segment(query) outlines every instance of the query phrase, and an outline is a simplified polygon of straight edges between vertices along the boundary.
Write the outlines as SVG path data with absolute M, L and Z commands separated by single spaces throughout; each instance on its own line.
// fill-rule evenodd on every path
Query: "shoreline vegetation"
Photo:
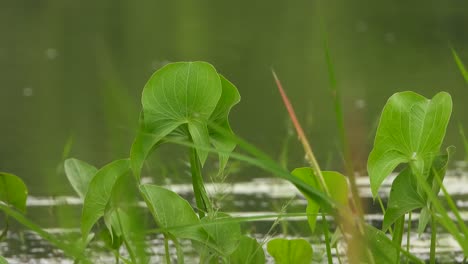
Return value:
M 327 263 L 334 263 L 334 258 L 340 263 L 425 263 L 411 252 L 412 214 L 418 212 L 417 235 L 429 231 L 431 235 L 429 263 L 437 263 L 436 245 L 439 229 L 448 232 L 462 249 L 464 256 L 468 256 L 468 229 L 455 203 L 443 183 L 454 146 L 441 149 L 452 111 L 452 98 L 447 92 L 439 92 L 430 99 L 411 91 L 400 92 L 391 96 L 383 108 L 372 149 L 367 162 L 372 200 L 380 205 L 384 218 L 381 228 L 366 223 L 348 146 L 339 89 L 335 79 L 329 50 L 325 42 L 326 54 L 330 79 L 330 92 L 334 98 L 336 119 L 342 150 L 345 173 L 322 170 L 282 85 L 274 71 L 273 76 L 307 159 L 309 166 L 290 171 L 256 147 L 235 135 L 229 123 L 229 112 L 241 99 L 236 87 L 207 62 L 180 62 L 167 64 L 152 75 L 144 87 L 141 100 L 142 106 L 137 134 L 127 158 L 116 160 L 100 168 L 74 158 L 67 159 L 63 164 L 66 176 L 82 203 L 80 234 L 66 239 L 58 238 L 28 219 L 26 213 L 27 187 L 19 176 L 8 173 L 0 172 L 0 210 L 6 215 L 0 239 L 5 238 L 12 220 L 37 234 L 77 263 L 93 263 L 93 257 L 88 248 L 92 241 L 102 241 L 117 263 L 148 263 L 150 259 L 146 238 L 148 234 L 160 234 L 163 238 L 166 263 L 184 263 L 186 256 L 182 241 L 190 241 L 200 263 L 266 263 L 266 252 L 278 263 L 312 263 L 315 250 L 305 238 L 275 238 L 268 241 L 260 241 L 246 230 L 241 223 L 257 219 L 233 217 L 219 208 L 207 190 L 204 166 L 209 155 L 217 155 L 218 167 L 217 175 L 228 176 L 225 170 L 230 160 L 257 167 L 293 184 L 306 199 L 307 204 L 301 216 L 306 216 L 308 225 L 313 234 L 324 238 L 324 255 Z M 146 160 L 163 144 L 183 146 L 188 157 L 195 206 L 179 194 L 165 187 L 142 182 L 141 172 Z M 383 183 L 392 173 L 396 175 L 391 185 L 388 200 L 384 203 L 379 192 Z M 454 59 L 468 84 L 468 75 L 458 55 L 453 51 Z M 152 215 L 152 222 L 142 221 L 148 213 Z M 288 213 L 274 214 L 279 219 Z M 0 258 L 0 263 L 7 263 L 5 258 Z

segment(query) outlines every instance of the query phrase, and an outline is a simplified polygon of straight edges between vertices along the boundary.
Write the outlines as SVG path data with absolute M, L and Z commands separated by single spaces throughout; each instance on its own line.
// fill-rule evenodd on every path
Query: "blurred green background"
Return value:
M 237 134 L 276 158 L 280 156 L 288 131 L 287 115 L 273 81 L 271 71 L 272 66 L 282 81 L 323 167 L 340 170 L 342 166 L 323 44 L 324 36 L 320 21 L 326 24 L 339 87 L 342 91 L 347 128 L 357 169 L 361 174 L 366 175 L 365 165 L 379 114 L 388 97 L 396 91 L 413 90 L 429 97 L 442 90 L 453 94 L 454 112 L 445 143 L 458 146 L 458 160 L 464 157 L 461 138 L 458 133 L 458 121 L 468 128 L 465 103 L 468 99 L 468 90 L 452 58 L 450 47 L 454 47 L 468 65 L 468 2 L 460 0 L 373 1 L 369 0 L 343 1 L 194 1 L 144 1 L 0 0 L 0 170 L 16 174 L 23 178 L 33 195 L 58 195 L 72 193 L 60 166 L 65 156 L 72 156 L 89 162 L 99 167 L 114 159 L 127 157 L 137 126 L 141 92 L 146 81 L 154 71 L 170 61 L 207 60 L 238 87 L 243 100 L 231 111 L 231 125 Z M 156 178 L 176 174 L 186 156 L 182 148 L 165 147 L 153 156 L 151 169 L 146 172 Z M 293 136 L 288 156 L 289 168 L 304 164 L 301 148 Z M 269 175 L 258 170 L 242 169 L 234 179 L 240 180 Z

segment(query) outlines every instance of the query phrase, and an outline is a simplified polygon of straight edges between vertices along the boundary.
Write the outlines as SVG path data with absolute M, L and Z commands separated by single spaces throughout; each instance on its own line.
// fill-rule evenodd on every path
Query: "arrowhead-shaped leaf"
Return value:
M 208 153 L 206 149 L 211 143 L 221 151 L 232 151 L 235 145 L 224 137 L 210 131 L 209 124 L 213 122 L 217 125 L 222 127 L 231 132 L 228 122 L 227 116 L 231 107 L 239 101 L 237 90 L 234 86 L 217 73 L 213 66 L 204 62 L 181 62 L 167 65 L 153 75 L 145 86 L 142 96 L 143 111 L 140 120 L 140 129 L 131 150 L 132 170 L 138 179 L 142 164 L 153 148 L 167 136 L 176 135 L 183 135 L 192 141 L 196 146 L 200 146 L 197 151 L 201 164 L 205 162 Z M 220 167 L 224 167 L 228 156 L 225 152 L 224 154 L 220 154 Z
M 393 95 L 388 101 L 383 110 L 378 129 L 376 135 L 373 149 L 368 160 L 368 169 L 371 185 L 372 194 L 375 197 L 384 179 L 401 163 L 409 163 L 412 170 L 416 173 L 420 173 L 427 176 L 433 159 L 438 153 L 445 134 L 446 129 L 452 110 L 452 103 L 450 95 L 444 92 L 438 93 L 431 100 L 413 92 L 401 92 Z

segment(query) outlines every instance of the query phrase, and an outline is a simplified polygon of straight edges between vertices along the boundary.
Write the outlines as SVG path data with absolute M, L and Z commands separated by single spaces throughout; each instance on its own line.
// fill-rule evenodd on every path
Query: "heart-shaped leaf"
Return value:
M 375 138 L 374 147 L 371 152 L 368 161 L 368 171 L 370 179 L 372 193 L 374 197 L 377 195 L 380 186 L 386 177 L 401 163 L 409 163 L 412 170 L 416 173 L 427 176 L 433 159 L 438 153 L 445 134 L 446 129 L 452 110 L 452 103 L 450 95 L 444 92 L 436 94 L 432 99 L 428 99 L 420 95 L 413 92 L 401 92 L 391 96 L 384 108 L 382 114 Z
M 83 161 L 76 159 L 72 158 L 65 160 L 64 164 L 65 170 L 66 175 L 70 183 L 74 189 L 81 199 L 85 198 L 88 188 L 90 182 L 92 178 L 98 171 L 95 167 Z
M 145 86 L 142 97 L 143 110 L 140 120 L 140 128 L 131 151 L 132 169 L 138 180 L 143 162 L 155 146 L 168 136 L 184 136 L 198 146 L 197 151 L 202 166 L 207 158 L 207 149 L 212 143 L 216 149 L 225 152 L 220 154 L 220 169 L 224 168 L 228 157 L 227 153 L 234 149 L 235 144 L 224 136 L 210 130 L 209 125 L 212 123 L 223 128 L 231 133 L 227 117 L 232 106 L 236 104 L 240 98 L 236 88 L 223 77 L 218 74 L 212 65 L 204 62 L 181 62 L 167 65 L 159 70 L 153 75 Z
M 24 213 L 26 212 L 26 203 L 28 192 L 27 188 L 23 181 L 17 176 L 12 174 L 0 172 L 0 201 L 12 206 L 16 209 Z
M 274 259 L 276 264 L 302 264 L 300 263 L 308 264 L 312 262 L 312 254 L 313 252 L 310 243 L 303 239 L 293 239 L 291 240 L 278 238 L 272 240 L 268 242 L 267 247 L 268 252 Z
M 81 223 L 81 229 L 83 237 L 87 237 L 93 225 L 105 214 L 106 208 L 109 202 L 114 185 L 121 176 L 129 173 L 130 167 L 129 159 L 123 159 L 112 162 L 100 169 L 92 179 L 90 183 L 84 200 Z

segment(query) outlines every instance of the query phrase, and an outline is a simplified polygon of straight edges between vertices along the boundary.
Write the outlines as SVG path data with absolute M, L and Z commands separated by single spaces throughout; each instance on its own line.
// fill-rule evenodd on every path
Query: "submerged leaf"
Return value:
M 409 163 L 412 170 L 416 173 L 427 176 L 433 159 L 438 152 L 441 144 L 445 135 L 446 128 L 452 111 L 452 103 L 450 95 L 444 92 L 438 93 L 430 100 L 420 95 L 413 92 L 401 92 L 393 95 L 388 101 L 383 110 L 378 129 L 376 135 L 373 149 L 368 160 L 368 169 L 371 185 L 372 194 L 375 197 L 384 179 L 401 163 Z
M 265 255 L 262 246 L 258 243 L 256 239 L 243 235 L 240 239 L 239 245 L 235 251 L 229 256 L 230 263 L 256 264 L 265 264 Z
M 92 227 L 105 213 L 106 208 L 110 200 L 113 187 L 119 178 L 123 175 L 129 173 L 130 165 L 128 159 L 122 159 L 110 163 L 99 170 L 90 182 L 89 187 L 84 200 L 81 224 L 82 236 L 86 238 Z
M 92 178 L 98 171 L 95 167 L 83 161 L 72 158 L 65 160 L 64 166 L 66 175 L 70 183 L 74 189 L 81 199 L 85 198 L 88 188 L 90 182 Z
M 23 181 L 17 176 L 12 174 L 0 172 L 0 201 L 12 206 L 23 213 L 27 212 L 26 211 L 26 203 L 28 192 L 27 188 Z
M 293 239 L 291 240 L 278 238 L 272 240 L 268 242 L 267 246 L 267 250 L 270 255 L 275 259 L 275 263 L 280 264 L 302 264 L 300 263 L 308 264 L 312 262 L 312 253 L 313 253 L 311 245 L 306 240 L 302 239 Z

